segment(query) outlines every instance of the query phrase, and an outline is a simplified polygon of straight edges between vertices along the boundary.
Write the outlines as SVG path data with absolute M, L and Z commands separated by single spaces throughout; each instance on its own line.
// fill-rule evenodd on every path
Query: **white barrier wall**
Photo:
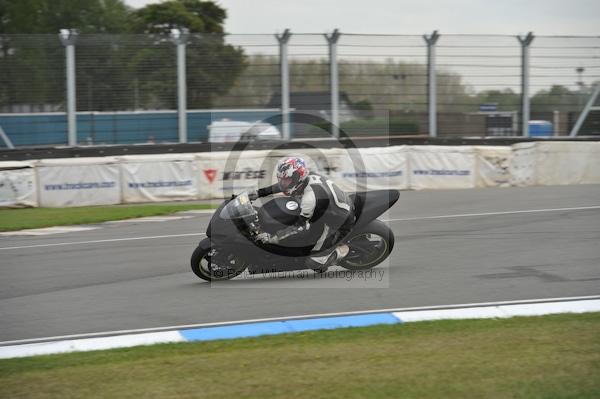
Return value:
M 119 157 L 121 163 L 122 185 L 122 198 L 124 203 L 169 201 L 178 200 L 193 200 L 199 197 L 197 180 L 198 170 L 193 154 L 163 154 L 157 155 L 127 156 Z
M 38 184 L 39 205 L 43 207 L 59 207 L 121 204 L 120 166 L 117 159 L 113 157 L 96 158 L 50 159 L 37 161 L 36 168 Z
M 530 142 L 532 143 L 521 143 L 511 146 L 512 156 L 509 165 L 510 183 L 514 186 L 528 186 L 536 184 L 536 169 L 535 165 L 536 159 L 536 143 Z
M 537 142 L 533 143 L 520 143 L 512 146 L 512 157 L 510 165 L 511 184 L 516 186 L 547 185 L 594 184 L 600 184 L 600 143 L 596 142 Z
M 512 153 L 512 147 L 504 146 L 475 146 L 476 165 L 475 166 L 475 183 L 476 187 L 509 187 L 511 182 L 510 167 Z
M 600 184 L 600 142 L 532 142 L 505 146 L 398 146 L 378 148 L 342 149 L 306 149 L 263 151 L 245 151 L 241 153 L 218 152 L 90 158 L 52 159 L 27 162 L 0 162 L 0 206 L 31 206 L 60 207 L 177 200 L 212 199 L 223 198 L 231 194 L 272 184 L 275 180 L 275 164 L 282 156 L 302 156 L 307 160 L 309 168 L 330 177 L 345 191 L 356 191 L 380 189 L 457 189 L 461 188 L 575 184 Z
M 0 207 L 34 207 L 38 205 L 37 198 L 35 171 L 30 162 L 0 162 Z
M 471 146 L 411 146 L 409 149 L 409 187 L 412 189 L 452 189 L 471 188 L 475 187 L 475 149 Z
M 536 179 L 534 184 L 541 185 L 600 184 L 600 143 L 594 142 L 538 142 L 535 147 L 536 151 L 535 168 L 535 175 Z

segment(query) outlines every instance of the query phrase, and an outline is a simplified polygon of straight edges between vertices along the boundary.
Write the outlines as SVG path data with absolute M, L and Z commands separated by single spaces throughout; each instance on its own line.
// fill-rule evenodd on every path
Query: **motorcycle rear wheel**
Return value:
M 376 266 L 385 260 L 389 255 L 394 247 L 395 239 L 392 230 L 382 222 L 378 220 L 374 220 L 355 234 L 352 234 L 351 238 L 346 242 L 350 249 L 348 255 L 340 261 L 339 265 L 349 270 L 367 270 Z
M 219 254 L 219 249 L 215 248 L 210 245 L 210 240 L 206 237 L 198 246 L 194 251 L 190 260 L 191 268 L 195 275 L 204 280 L 209 281 L 222 281 L 231 279 L 241 274 L 246 268 L 246 263 L 242 260 L 232 255 Z M 220 262 L 220 264 L 215 263 Z

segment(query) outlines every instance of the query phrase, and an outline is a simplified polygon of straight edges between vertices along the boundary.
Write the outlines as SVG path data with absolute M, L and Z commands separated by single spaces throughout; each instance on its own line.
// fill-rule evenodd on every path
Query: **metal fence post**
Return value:
M 529 137 L 530 102 L 529 95 L 529 47 L 534 38 L 533 32 L 529 32 L 526 36 L 516 36 L 521 45 L 521 53 L 522 57 L 521 64 L 521 96 L 522 132 L 522 136 Z
M 435 46 L 440 36 L 436 30 L 429 36 L 423 34 L 423 37 L 426 42 L 428 47 L 427 52 L 428 74 L 428 106 L 429 128 L 429 133 L 430 137 L 437 137 L 437 99 L 435 53 Z
M 67 97 L 67 109 L 68 135 L 68 146 L 77 146 L 77 132 L 76 109 L 76 90 L 75 81 L 76 77 L 75 66 L 75 45 L 78 35 L 78 31 L 74 29 L 61 29 L 59 33 L 59 38 L 66 51 L 66 77 L 67 89 L 66 93 Z
M 179 29 L 175 28 L 170 31 L 171 40 L 177 46 L 177 80 L 178 114 L 178 134 L 180 143 L 187 143 L 187 99 L 186 76 L 186 46 L 189 30 L 185 28 Z
M 291 137 L 290 132 L 290 89 L 288 55 L 288 44 L 291 34 L 289 29 L 285 29 L 282 35 L 277 34 L 275 35 L 279 43 L 280 61 L 281 85 L 281 106 L 283 138 L 289 141 Z
M 331 133 L 333 137 L 338 138 L 339 136 L 339 79 L 337 57 L 337 43 L 340 36 L 339 30 L 335 29 L 331 35 L 324 35 L 328 43 L 329 51 L 330 73 L 330 83 L 331 105 L 331 119 L 332 129 Z

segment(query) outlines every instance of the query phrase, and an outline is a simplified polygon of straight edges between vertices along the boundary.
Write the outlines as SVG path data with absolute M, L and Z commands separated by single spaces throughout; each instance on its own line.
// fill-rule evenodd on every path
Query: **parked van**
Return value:
M 274 126 L 268 123 L 260 122 L 253 123 L 242 121 L 235 121 L 223 119 L 223 120 L 213 122 L 208 126 L 209 134 L 209 142 L 220 143 L 243 141 L 266 140 L 278 140 L 282 138 L 280 131 Z

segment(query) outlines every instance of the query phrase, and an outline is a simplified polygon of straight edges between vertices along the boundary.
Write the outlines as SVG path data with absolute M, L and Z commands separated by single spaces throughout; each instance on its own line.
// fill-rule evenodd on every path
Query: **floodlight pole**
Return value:
M 186 75 L 186 49 L 187 39 L 189 35 L 189 30 L 185 28 L 173 28 L 170 33 L 171 41 L 177 46 L 177 81 L 178 103 L 178 134 L 180 143 L 187 143 L 187 98 Z
M 521 45 L 521 102 L 522 126 L 521 130 L 524 137 L 529 137 L 530 102 L 529 95 L 529 47 L 534 38 L 533 32 L 529 32 L 526 36 L 516 36 Z
M 0 137 L 4 142 L 8 149 L 13 149 L 15 148 L 12 142 L 5 132 L 4 131 L 0 125 Z
M 67 107 L 68 137 L 68 146 L 77 146 L 77 134 L 76 111 L 76 96 L 75 53 L 75 44 L 77 40 L 78 32 L 76 29 L 60 29 L 59 34 L 59 38 L 66 51 L 66 59 Z
M 569 135 L 571 137 L 576 137 L 578 134 L 590 111 L 600 111 L 600 106 L 594 106 L 595 103 L 600 94 L 600 84 L 595 87 L 593 92 L 586 105 L 580 114 L 578 118 Z
M 330 83 L 331 105 L 331 121 L 332 129 L 331 133 L 334 138 L 339 138 L 339 79 L 337 57 L 337 43 L 340 36 L 341 35 L 338 29 L 335 29 L 331 35 L 324 35 L 328 43 L 329 51 L 330 73 Z
M 430 36 L 422 35 L 427 44 L 428 74 L 428 106 L 429 128 L 429 137 L 437 137 L 437 97 L 436 76 L 435 53 L 435 46 L 440 36 L 436 29 Z
M 282 128 L 283 138 L 289 141 L 291 137 L 290 132 L 290 94 L 289 75 L 288 52 L 288 44 L 291 34 L 289 29 L 285 29 L 282 35 L 276 34 L 275 36 L 279 43 L 280 61 L 281 87 L 281 102 Z

